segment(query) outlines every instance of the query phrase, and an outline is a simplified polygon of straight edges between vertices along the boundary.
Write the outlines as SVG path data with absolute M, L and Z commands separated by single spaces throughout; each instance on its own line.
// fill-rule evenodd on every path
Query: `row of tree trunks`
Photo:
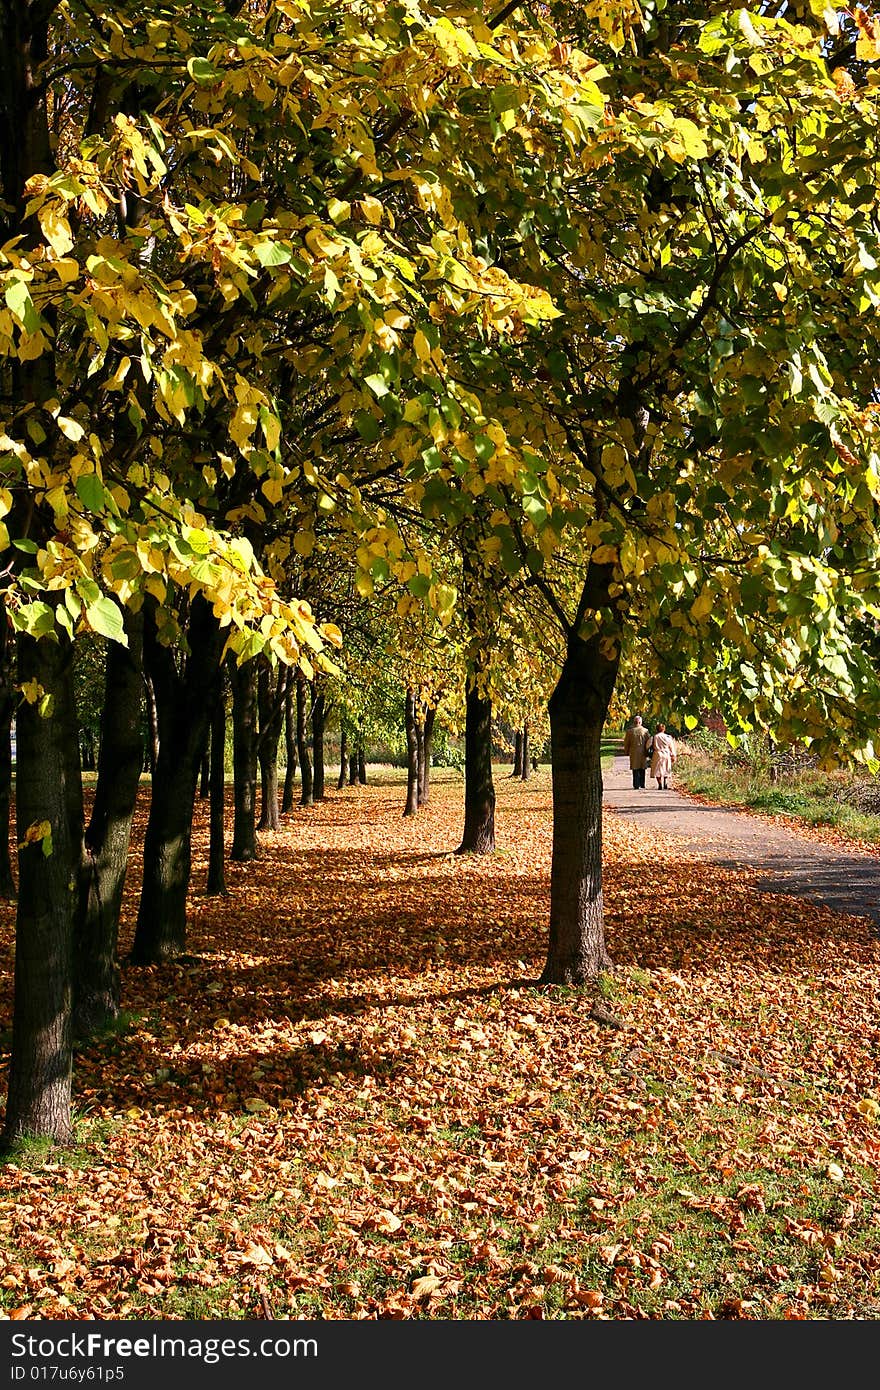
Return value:
M 436 711 L 432 705 L 427 707 L 422 723 L 417 728 L 418 754 L 418 803 L 419 807 L 426 805 L 430 798 L 430 773 L 433 739 Z
M 492 767 L 492 700 L 480 692 L 477 676 L 472 676 L 469 680 L 466 695 L 465 751 L 465 808 L 463 837 L 455 853 L 489 854 L 495 851 L 495 795 Z
M 436 711 L 431 705 L 419 699 L 414 686 L 407 686 L 405 705 L 405 726 L 407 750 L 407 792 L 404 816 L 415 815 L 419 809 L 428 802 L 430 793 L 430 764 L 433 734 Z
M 144 616 L 127 612 L 123 617 L 129 646 L 110 641 L 106 651 L 104 702 L 102 708 L 96 790 L 89 825 L 85 833 L 74 932 L 74 1035 L 85 1038 L 111 1023 L 119 1013 L 119 973 L 117 961 L 117 934 L 128 860 L 131 830 L 143 762 L 141 715 Z
M 13 1034 L 4 1137 L 6 1144 L 31 1134 L 67 1143 L 71 1138 L 73 920 L 82 843 L 82 789 L 72 677 L 72 644 L 62 635 L 58 642 L 18 636 L 18 680 L 35 681 L 53 699 L 52 717 L 43 717 L 34 703 L 23 701 L 17 714 L 17 780 L 16 813 L 19 889 L 16 934 Z M 52 839 L 34 839 L 33 828 L 48 822 Z
M 514 755 L 513 768 L 510 774 L 510 778 L 518 778 L 522 780 L 529 780 L 532 768 L 532 761 L 529 724 L 527 719 L 521 728 L 516 730 L 514 736 Z
M 300 803 L 303 807 L 312 805 L 314 800 L 314 790 L 312 765 L 307 735 L 308 713 L 308 686 L 304 675 L 298 671 L 296 681 L 296 733 L 297 751 L 300 769 L 301 792 Z
M 266 661 L 260 663 L 258 678 L 258 702 L 259 724 L 258 754 L 261 782 L 261 811 L 258 830 L 276 830 L 280 828 L 280 818 L 278 772 L 278 747 L 283 727 L 288 669 L 279 666 L 273 689 L 271 669 Z
M 282 801 L 282 812 L 287 813 L 293 809 L 295 780 L 298 763 L 296 732 L 295 697 L 295 680 L 289 672 L 285 692 L 284 736 L 285 740 L 286 762 L 285 780 Z
M 179 955 L 186 946 L 186 897 L 190 879 L 192 822 L 199 769 L 213 710 L 212 705 L 219 692 L 218 676 L 224 636 L 209 604 L 198 595 L 193 599 L 187 633 L 189 649 L 179 672 L 172 652 L 159 644 L 151 614 L 147 614 L 144 635 L 144 661 L 152 676 L 159 713 L 159 750 L 144 845 L 144 877 L 132 956 L 135 963 L 152 963 Z
M 513 778 L 519 778 L 522 776 L 523 764 L 523 738 L 522 729 L 516 729 L 514 736 L 514 754 L 513 767 L 509 777 Z
M 348 767 L 348 737 L 346 728 L 343 723 L 340 736 L 340 769 L 337 781 L 337 790 L 342 790 L 346 783 Z
M 418 808 L 418 787 L 419 755 L 417 729 L 418 723 L 416 692 L 412 686 L 407 686 L 405 701 L 405 729 L 407 753 L 407 794 L 403 815 L 407 817 L 416 815 Z
M 210 818 L 209 857 L 206 890 L 207 895 L 227 895 L 225 875 L 225 784 L 226 705 L 225 678 L 222 669 L 218 676 L 219 687 L 212 717 L 210 737 Z
M 326 696 L 319 686 L 313 684 L 312 719 L 313 785 L 312 789 L 313 801 L 320 802 L 325 798 L 325 764 L 324 741 L 326 710 Z
M 230 858 L 236 862 L 248 862 L 256 858 L 258 851 L 256 831 L 256 794 L 258 755 L 257 667 L 255 661 L 247 661 L 243 665 L 229 664 L 233 696 L 232 710 L 233 730 L 233 837 Z

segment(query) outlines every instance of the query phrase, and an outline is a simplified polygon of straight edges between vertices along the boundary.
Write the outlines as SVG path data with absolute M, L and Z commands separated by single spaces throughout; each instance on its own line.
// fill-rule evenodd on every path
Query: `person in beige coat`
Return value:
M 629 762 L 632 775 L 634 789 L 644 789 L 646 769 L 648 758 L 647 751 L 651 736 L 647 727 L 643 725 L 641 716 L 635 716 L 632 726 L 625 731 L 623 747 L 624 754 L 629 756 Z
M 665 731 L 665 724 L 659 723 L 653 739 L 653 753 L 651 767 L 651 775 L 657 779 L 657 789 L 668 789 L 668 778 L 671 774 L 677 757 L 677 747 L 675 739 Z

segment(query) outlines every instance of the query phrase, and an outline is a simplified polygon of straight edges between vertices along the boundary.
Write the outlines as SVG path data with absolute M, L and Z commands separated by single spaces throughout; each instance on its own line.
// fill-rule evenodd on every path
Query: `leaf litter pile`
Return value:
M 880 941 L 864 922 L 753 889 L 748 874 L 697 863 L 667 841 L 605 816 L 605 923 L 615 970 L 603 979 L 599 1022 L 583 992 L 535 986 L 545 955 L 551 833 L 548 773 L 526 783 L 498 779 L 498 855 L 454 858 L 461 822 L 461 779 L 438 777 L 429 807 L 412 820 L 402 819 L 402 786 L 390 775 L 290 815 L 254 864 L 228 866 L 230 898 L 205 898 L 206 803 L 199 804 L 188 957 L 171 966 L 124 970 L 121 1026 L 76 1057 L 77 1148 L 29 1151 L 0 1168 L 0 1306 L 10 1318 L 451 1318 L 872 1319 L 880 1316 L 880 1016 Z M 13 909 L 4 906 L 2 1027 L 10 1026 Z M 130 946 L 138 884 L 131 880 L 121 948 Z

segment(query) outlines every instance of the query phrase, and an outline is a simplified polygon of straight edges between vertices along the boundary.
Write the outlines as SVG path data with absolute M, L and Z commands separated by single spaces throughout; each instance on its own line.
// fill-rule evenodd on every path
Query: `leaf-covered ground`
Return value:
M 795 900 L 756 894 L 746 874 L 712 868 L 606 818 L 606 917 L 615 972 L 604 980 L 605 1007 L 623 1027 L 596 1023 L 578 992 L 535 988 L 545 948 L 550 840 L 549 782 L 545 771 L 526 785 L 498 776 L 499 853 L 490 859 L 453 858 L 461 821 L 461 779 L 437 779 L 428 811 L 402 820 L 402 786 L 391 775 L 290 816 L 255 865 L 229 867 L 230 898 L 204 898 L 204 803 L 200 806 L 189 958 L 171 967 L 124 971 L 124 1026 L 77 1057 L 78 1148 L 69 1152 L 32 1151 L 0 1170 L 0 1301 L 12 1318 L 876 1318 L 880 1313 L 880 1016 L 880 941 L 863 925 Z M 3 909 L 3 1027 L 11 1018 L 12 909 Z M 122 945 L 129 945 L 136 903 L 133 878 Z

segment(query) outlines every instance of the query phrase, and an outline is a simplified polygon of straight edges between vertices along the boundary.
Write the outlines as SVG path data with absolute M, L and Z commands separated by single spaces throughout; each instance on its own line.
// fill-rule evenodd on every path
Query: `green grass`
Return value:
M 842 784 L 840 777 L 808 770 L 783 777 L 777 782 L 771 782 L 766 772 L 726 766 L 715 762 L 702 752 L 693 752 L 683 747 L 676 765 L 676 779 L 684 789 L 716 803 L 748 807 L 764 814 L 790 817 L 809 825 L 830 827 L 849 838 L 872 844 L 880 843 L 880 815 L 865 813 L 836 796 Z

